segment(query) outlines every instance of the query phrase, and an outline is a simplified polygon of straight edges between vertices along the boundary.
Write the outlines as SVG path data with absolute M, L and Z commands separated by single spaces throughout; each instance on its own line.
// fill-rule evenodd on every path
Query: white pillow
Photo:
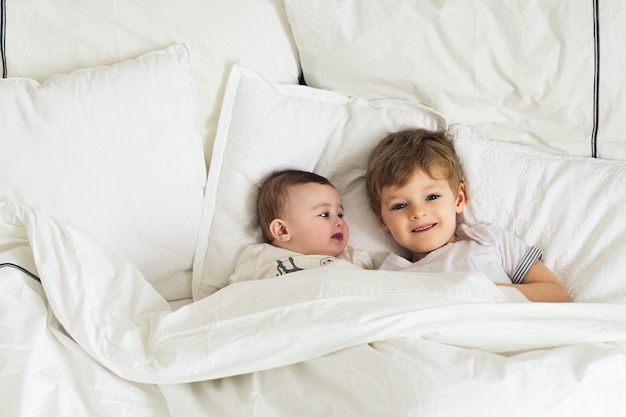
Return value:
M 482 136 L 522 143 L 535 147 L 579 155 L 590 155 L 591 147 L 589 136 L 594 126 L 594 61 L 593 14 L 587 0 L 545 0 L 540 2 L 487 0 L 456 2 L 401 0 L 285 0 L 287 16 L 298 48 L 305 81 L 308 85 L 366 98 L 390 97 L 417 101 L 438 110 L 452 123 L 472 124 Z M 615 159 L 616 154 L 606 155 Z
M 206 171 L 198 128 L 194 83 L 186 46 L 176 45 L 110 66 L 79 70 L 65 75 L 54 76 L 42 84 L 30 79 L 11 78 L 0 81 L 0 199 L 15 200 L 45 211 L 63 223 L 82 229 L 135 264 L 144 275 L 167 300 L 191 297 L 191 268 L 201 218 Z
M 265 80 L 253 70 L 235 65 L 229 78 L 219 122 L 206 190 L 204 213 L 200 235 L 208 236 L 208 240 L 199 240 L 194 263 L 193 290 L 194 299 L 205 297 L 226 285 L 239 255 L 246 245 L 263 241 L 256 219 L 255 196 L 261 180 L 272 171 L 287 168 L 294 168 L 316 172 L 329 178 L 340 191 L 346 211 L 346 219 L 351 229 L 350 244 L 358 248 L 367 249 L 377 266 L 394 246 L 375 221 L 367 201 L 364 176 L 371 150 L 387 133 L 409 127 L 446 128 L 446 120 L 438 113 L 417 104 L 392 100 L 372 100 L 355 99 L 336 93 L 295 85 L 279 85 Z
M 626 270 L 626 223 L 624 219 L 624 203 L 626 199 L 626 162 L 579 157 L 557 156 L 506 142 L 491 141 L 480 137 L 462 125 L 453 125 L 450 129 L 458 155 L 462 163 L 469 194 L 469 204 L 464 214 L 469 223 L 495 223 L 513 232 L 530 244 L 534 244 L 544 249 L 544 261 L 565 285 L 571 297 L 577 301 L 598 301 L 609 302 L 626 300 L 626 280 L 623 275 Z
M 198 96 L 199 123 L 206 158 L 209 162 L 225 83 L 232 65 L 239 61 L 249 62 L 274 81 L 297 84 L 300 71 L 295 47 L 286 18 L 282 0 L 231 0 L 225 1 L 183 0 L 174 2 L 147 0 L 117 1 L 69 0 L 6 0 L 6 46 L 9 76 L 27 77 L 42 81 L 54 74 L 68 72 L 80 68 L 108 65 L 177 43 L 185 43 L 191 52 Z

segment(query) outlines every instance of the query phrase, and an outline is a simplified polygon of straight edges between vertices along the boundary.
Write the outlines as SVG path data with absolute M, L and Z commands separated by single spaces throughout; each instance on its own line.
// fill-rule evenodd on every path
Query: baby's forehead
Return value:
M 330 184 L 319 183 L 313 182 L 307 182 L 305 183 L 294 184 L 288 187 L 287 192 L 290 194 L 309 194 L 316 191 L 325 192 L 336 192 L 338 195 L 338 192 L 334 186 Z
M 332 204 L 341 203 L 341 197 L 337 189 L 333 185 L 312 182 L 291 185 L 287 191 L 287 199 L 290 204 L 307 201 L 311 205 L 314 201 L 317 205 L 323 203 Z

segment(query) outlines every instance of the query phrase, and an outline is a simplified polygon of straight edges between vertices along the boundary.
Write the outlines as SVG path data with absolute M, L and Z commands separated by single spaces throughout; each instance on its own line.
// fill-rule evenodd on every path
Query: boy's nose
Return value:
M 422 206 L 414 206 L 410 214 L 412 219 L 417 219 L 420 217 L 421 217 L 426 214 L 426 212 L 423 208 Z

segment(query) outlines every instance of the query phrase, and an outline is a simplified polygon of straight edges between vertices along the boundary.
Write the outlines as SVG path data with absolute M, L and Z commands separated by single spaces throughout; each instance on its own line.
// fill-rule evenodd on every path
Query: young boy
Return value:
M 285 170 L 270 175 L 264 182 L 258 194 L 257 207 L 258 218 L 266 243 L 252 245 L 246 248 L 239 259 L 234 273 L 229 279 L 231 283 L 245 280 L 267 278 L 326 265 L 338 259 L 346 260 L 362 268 L 373 269 L 373 263 L 367 252 L 359 251 L 347 245 L 349 237 L 349 228 L 344 219 L 344 211 L 339 193 L 329 180 L 314 173 L 295 170 Z
M 460 219 L 467 199 L 461 168 L 453 146 L 442 131 L 429 131 L 421 129 L 409 129 L 388 135 L 375 148 L 370 158 L 367 174 L 367 190 L 370 204 L 381 227 L 390 234 L 396 242 L 410 253 L 408 260 L 392 252 L 378 269 L 430 272 L 443 272 L 469 270 L 483 272 L 498 285 L 514 286 L 530 301 L 570 301 L 563 286 L 541 260 L 542 252 L 539 248 L 526 244 L 510 233 L 494 225 L 469 226 L 461 223 Z

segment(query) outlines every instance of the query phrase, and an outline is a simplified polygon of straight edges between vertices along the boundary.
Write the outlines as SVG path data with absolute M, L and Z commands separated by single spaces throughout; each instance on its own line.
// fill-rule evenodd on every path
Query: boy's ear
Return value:
M 381 228 L 386 232 L 389 232 L 389 229 L 384 222 L 384 221 L 381 216 L 376 215 L 376 219 Z
M 456 201 L 456 209 L 457 213 L 461 213 L 463 211 L 464 207 L 467 202 L 467 195 L 465 189 L 465 184 L 462 182 L 459 186 L 459 188 Z
M 285 222 L 281 219 L 274 219 L 270 224 L 269 228 L 270 232 L 274 238 L 274 239 L 278 241 L 283 242 L 290 241 L 291 237 L 287 229 Z

